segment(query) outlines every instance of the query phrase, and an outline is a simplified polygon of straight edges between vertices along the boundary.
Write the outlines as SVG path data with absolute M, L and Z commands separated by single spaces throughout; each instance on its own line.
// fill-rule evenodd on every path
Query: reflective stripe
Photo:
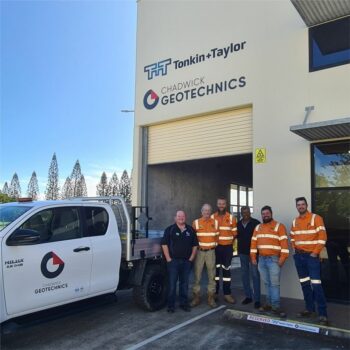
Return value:
M 199 229 L 199 225 L 198 220 L 199 219 L 195 220 L 195 227 L 197 231 Z
M 294 242 L 296 240 L 292 239 L 291 238 L 291 242 Z
M 215 277 L 215 280 L 218 281 L 219 281 L 220 278 L 219 277 Z
M 294 219 L 293 222 L 293 227 L 295 227 L 296 219 Z
M 219 221 L 215 220 L 215 228 L 218 229 L 218 222 Z
M 304 230 L 294 231 L 294 234 L 298 235 L 299 234 L 313 234 L 317 233 L 316 229 L 311 229 L 309 230 Z
M 224 237 L 226 236 L 221 236 L 220 235 L 219 240 L 231 240 L 235 237 L 232 236 L 230 236 Z
M 311 283 L 314 284 L 321 284 L 321 280 L 315 280 L 311 279 Z
M 303 245 L 318 244 L 324 244 L 327 242 L 323 240 L 313 240 L 311 241 L 295 241 L 295 244 L 298 245 Z
M 280 224 L 281 223 L 277 223 L 274 230 L 276 233 L 278 231 Z
M 280 246 L 270 245 L 258 245 L 257 248 L 260 249 L 268 249 L 281 250 L 281 247 Z
M 213 219 L 215 218 L 213 213 L 210 217 Z
M 219 264 L 217 264 L 216 267 L 218 268 L 219 267 L 220 269 L 221 265 Z
M 258 224 L 255 229 L 255 231 L 258 231 L 260 227 L 260 224 Z
M 229 269 L 230 271 L 230 266 L 226 267 L 223 265 L 222 266 L 223 269 L 228 271 Z
M 222 280 L 225 282 L 230 282 L 231 280 L 231 278 L 224 277 Z
M 230 223 L 231 225 L 233 221 L 233 217 L 230 213 L 229 218 L 230 216 Z
M 312 226 L 314 226 L 314 222 L 315 220 L 316 214 L 312 214 L 311 225 Z
M 279 239 L 279 236 L 278 235 L 268 234 L 257 234 L 256 237 L 259 238 L 270 238 Z
M 237 231 L 237 227 L 233 227 L 235 228 L 232 228 L 232 231 Z
M 217 235 L 217 233 L 213 232 L 197 232 L 197 236 L 210 237 L 212 237 Z
M 251 248 L 250 253 L 257 253 L 257 249 L 252 249 Z
M 205 247 L 210 247 L 218 245 L 216 243 L 216 242 L 207 243 L 199 242 L 199 245 Z
M 318 226 L 316 229 L 317 232 L 322 231 L 320 230 L 325 230 L 325 227 L 323 226 Z
M 254 236 L 253 235 L 252 240 L 256 240 L 255 241 L 258 239 L 256 238 L 258 237 Z
M 231 227 L 227 226 L 219 226 L 219 230 L 231 230 Z
M 289 253 L 289 249 L 281 249 L 281 253 Z
M 307 277 L 299 279 L 300 281 L 300 283 L 302 283 L 310 280 L 310 277 Z
M 294 232 L 292 231 L 289 232 L 291 233 L 289 234 L 294 235 Z
M 284 239 L 287 239 L 287 236 L 285 235 L 281 236 L 279 238 L 280 241 Z

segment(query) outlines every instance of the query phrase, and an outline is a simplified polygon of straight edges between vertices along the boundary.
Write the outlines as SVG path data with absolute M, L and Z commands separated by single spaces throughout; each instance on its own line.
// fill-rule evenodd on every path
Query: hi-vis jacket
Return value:
M 307 211 L 306 215 L 302 217 L 300 216 L 294 219 L 293 222 L 290 234 L 291 234 L 291 241 L 293 248 L 316 254 L 318 255 L 326 244 L 327 236 L 324 224 L 322 217 L 316 214 L 311 213 Z
M 203 250 L 213 249 L 217 246 L 218 236 L 219 234 L 218 223 L 215 219 L 211 218 L 206 219 L 200 218 L 194 221 L 192 225 L 196 232 L 199 245 L 199 248 Z
M 227 212 L 223 215 L 219 215 L 219 213 L 217 212 L 213 214 L 212 213 L 211 218 L 216 220 L 218 221 L 219 229 L 218 245 L 233 245 L 233 241 L 237 234 L 237 223 L 235 217 L 234 217 L 228 212 Z
M 256 226 L 252 237 L 250 253 L 252 261 L 256 261 L 256 256 L 258 252 L 262 256 L 280 256 L 280 262 L 283 263 L 288 257 L 289 253 L 288 244 L 288 240 L 285 226 L 273 220 L 268 223 L 262 223 Z

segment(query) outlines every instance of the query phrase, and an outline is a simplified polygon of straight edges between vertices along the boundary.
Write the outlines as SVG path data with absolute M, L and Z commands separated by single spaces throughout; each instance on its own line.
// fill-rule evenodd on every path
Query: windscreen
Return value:
M 10 206 L 0 205 L 0 231 L 10 224 L 30 209 L 33 207 L 29 206 Z

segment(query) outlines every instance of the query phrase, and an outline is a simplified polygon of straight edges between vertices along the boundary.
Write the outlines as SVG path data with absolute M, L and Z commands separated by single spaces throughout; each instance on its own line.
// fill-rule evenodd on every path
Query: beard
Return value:
M 263 223 L 268 223 L 272 221 L 274 219 L 270 218 L 263 218 Z

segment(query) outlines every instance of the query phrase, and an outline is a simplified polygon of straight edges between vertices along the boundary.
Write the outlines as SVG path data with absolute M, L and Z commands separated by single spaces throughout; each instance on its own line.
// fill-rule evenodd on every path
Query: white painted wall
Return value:
M 350 115 L 350 64 L 310 73 L 308 69 L 308 29 L 289 0 L 267 1 L 164 1 L 140 0 L 138 5 L 137 54 L 135 117 L 134 166 L 133 178 L 139 180 L 140 168 L 140 151 L 139 138 L 140 126 L 226 109 L 230 109 L 245 105 L 253 105 L 253 147 L 267 147 L 267 163 L 253 165 L 255 213 L 264 205 L 272 205 L 275 219 L 281 221 L 289 228 L 295 214 L 294 198 L 301 195 L 311 198 L 310 147 L 308 142 L 289 131 L 289 126 L 303 123 L 305 106 L 314 105 L 315 109 L 309 117 L 309 122 L 321 121 L 342 118 Z M 154 109 L 148 110 L 142 105 L 145 92 L 151 89 L 160 94 L 162 87 L 197 77 L 204 77 L 206 84 L 241 76 L 246 76 L 247 85 L 242 88 L 164 106 L 159 103 Z M 167 58 L 184 59 L 192 55 L 209 52 L 211 48 L 228 46 L 232 42 L 246 42 L 245 49 L 227 57 L 213 59 L 177 70 L 172 66 L 168 66 L 168 74 L 148 80 L 143 67 Z M 301 297 L 300 286 L 297 279 L 293 263 L 290 257 L 282 275 L 282 296 Z M 135 180 L 134 203 L 139 203 L 139 185 Z

